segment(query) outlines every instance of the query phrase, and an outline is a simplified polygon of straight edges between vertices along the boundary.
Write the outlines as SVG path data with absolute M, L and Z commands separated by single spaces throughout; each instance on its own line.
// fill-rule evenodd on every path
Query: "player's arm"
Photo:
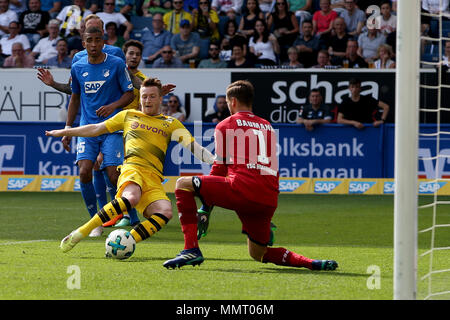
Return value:
M 80 104 L 80 95 L 78 94 L 72 94 L 69 103 L 68 107 L 66 123 L 66 127 L 64 128 L 71 128 L 74 122 L 78 112 Z M 70 151 L 70 147 L 71 137 L 69 136 L 63 136 L 62 141 L 63 146 L 66 151 Z
M 194 140 L 188 147 L 189 149 L 195 157 L 203 162 L 213 165 L 215 158 L 213 154 L 208 150 L 204 147 L 199 144 Z
M 130 77 L 132 83 L 134 88 L 138 89 L 139 90 L 141 86 L 142 82 L 142 80 L 131 72 L 127 67 L 127 72 Z
M 134 95 L 133 91 L 128 91 L 124 92 L 120 99 L 110 104 L 105 106 L 101 106 L 100 108 L 96 110 L 96 115 L 100 117 L 107 117 L 112 114 L 114 110 L 123 108 L 131 103 L 134 99 Z
M 53 75 L 52 75 L 48 69 L 38 68 L 38 72 L 37 76 L 39 80 L 40 80 L 45 84 L 55 89 L 56 90 L 70 95 L 72 92 L 70 84 L 70 79 L 68 83 L 61 83 L 54 81 Z
M 47 131 L 45 132 L 46 136 L 60 137 L 64 136 L 73 137 L 75 136 L 80 137 L 95 137 L 109 132 L 104 122 L 101 123 L 84 125 L 79 127 Z

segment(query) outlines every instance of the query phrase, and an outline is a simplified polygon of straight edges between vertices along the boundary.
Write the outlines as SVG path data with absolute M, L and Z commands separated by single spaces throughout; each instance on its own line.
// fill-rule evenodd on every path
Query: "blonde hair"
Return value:
M 141 87 L 157 87 L 159 92 L 160 96 L 162 95 L 162 85 L 160 80 L 156 78 L 147 78 L 142 82 Z
M 378 47 L 377 52 L 377 57 L 380 58 L 380 53 L 382 49 L 385 49 L 387 52 L 389 56 L 389 58 L 391 58 L 395 55 L 394 54 L 393 50 L 391 46 L 387 44 L 382 44 Z
M 104 28 L 104 24 L 103 20 L 100 17 L 95 14 L 90 14 L 84 18 L 85 26 L 89 20 L 98 19 L 101 21 L 102 31 Z

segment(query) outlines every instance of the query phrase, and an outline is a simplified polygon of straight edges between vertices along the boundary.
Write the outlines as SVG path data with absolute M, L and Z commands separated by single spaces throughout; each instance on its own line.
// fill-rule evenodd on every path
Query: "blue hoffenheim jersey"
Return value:
M 118 47 L 110 45 L 105 44 L 102 50 L 103 52 L 117 57 L 123 59 L 124 63 L 126 60 L 125 55 L 122 50 Z M 72 60 L 72 64 L 73 64 L 78 61 L 83 57 L 87 57 L 87 50 L 85 49 L 75 54 Z
M 124 61 L 114 56 L 106 54 L 105 60 L 99 64 L 92 64 L 88 62 L 87 56 L 83 57 L 79 61 L 72 65 L 71 73 L 72 81 L 72 92 L 75 94 L 80 94 L 81 106 L 81 114 L 80 125 L 83 125 L 101 122 L 113 116 L 121 110 L 117 108 L 111 115 L 106 118 L 97 116 L 95 112 L 102 106 L 107 105 L 120 99 L 124 92 L 133 90 L 133 86 L 125 65 Z

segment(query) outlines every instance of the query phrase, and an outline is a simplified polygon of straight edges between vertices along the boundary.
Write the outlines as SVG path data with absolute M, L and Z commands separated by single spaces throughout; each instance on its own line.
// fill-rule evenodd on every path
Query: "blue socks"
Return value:
M 97 212 L 97 199 L 96 194 L 93 183 L 91 182 L 85 184 L 80 181 L 80 185 L 81 193 L 87 209 L 91 217 L 92 218 Z
M 93 183 L 95 191 L 99 209 L 103 208 L 108 202 L 106 192 L 106 183 L 103 174 L 104 173 L 100 170 L 96 171 L 95 169 L 93 172 Z

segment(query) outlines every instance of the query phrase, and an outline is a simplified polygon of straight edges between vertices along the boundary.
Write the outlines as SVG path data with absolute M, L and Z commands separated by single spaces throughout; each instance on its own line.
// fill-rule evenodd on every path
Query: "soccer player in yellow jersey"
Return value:
M 163 98 L 162 93 L 161 82 L 154 78 L 147 78 L 142 84 L 140 91 L 140 102 L 141 110 L 123 110 L 113 117 L 103 122 L 74 128 L 46 131 L 46 135 L 55 137 L 68 136 L 80 136 L 89 137 L 122 130 L 125 141 L 125 158 L 123 166 L 121 167 L 116 198 L 106 205 L 84 225 L 75 230 L 61 241 L 60 247 L 63 252 L 69 251 L 95 228 L 112 219 L 119 214 L 123 214 L 135 207 L 146 219 L 134 228 L 131 233 L 137 243 L 151 236 L 162 228 L 172 217 L 172 206 L 161 184 L 163 177 L 163 166 L 168 145 L 172 141 L 176 141 L 186 147 L 200 160 L 210 164 L 214 163 L 214 157 L 209 151 L 198 144 L 182 123 L 172 117 L 160 114 L 160 106 Z

